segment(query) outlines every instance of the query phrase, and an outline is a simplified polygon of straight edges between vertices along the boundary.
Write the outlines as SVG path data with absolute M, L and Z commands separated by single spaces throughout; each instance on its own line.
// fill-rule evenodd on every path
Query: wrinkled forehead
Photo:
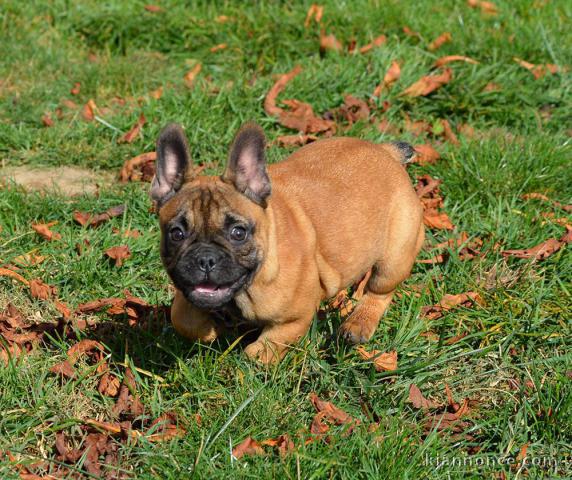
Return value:
M 194 182 L 185 186 L 161 209 L 160 214 L 161 223 L 165 225 L 177 222 L 183 222 L 197 231 L 208 232 L 214 232 L 232 224 L 241 223 L 252 223 L 253 220 L 249 214 L 248 201 L 232 187 L 222 182 L 198 183 Z

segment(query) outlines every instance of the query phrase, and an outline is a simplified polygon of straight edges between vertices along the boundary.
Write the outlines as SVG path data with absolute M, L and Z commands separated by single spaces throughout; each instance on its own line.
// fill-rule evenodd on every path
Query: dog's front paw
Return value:
M 358 344 L 365 343 L 370 340 L 374 333 L 377 325 L 367 321 L 366 319 L 362 319 L 359 315 L 352 314 L 340 325 L 339 333 L 349 344 Z
M 269 364 L 278 362 L 281 358 L 281 357 L 277 349 L 276 345 L 270 342 L 256 341 L 247 346 L 244 350 L 245 354 L 251 359 L 259 362 L 263 364 Z

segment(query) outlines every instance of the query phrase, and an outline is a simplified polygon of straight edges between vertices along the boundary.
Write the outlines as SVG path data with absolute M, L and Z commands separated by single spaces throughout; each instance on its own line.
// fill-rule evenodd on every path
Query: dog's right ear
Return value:
M 150 194 L 151 198 L 156 201 L 159 207 L 174 195 L 182 186 L 185 181 L 189 179 L 187 173 L 190 169 L 191 163 L 189 148 L 186 136 L 181 126 L 176 124 L 169 124 L 162 131 L 158 139 L 156 149 L 157 154 L 156 167 L 156 173 L 151 185 Z

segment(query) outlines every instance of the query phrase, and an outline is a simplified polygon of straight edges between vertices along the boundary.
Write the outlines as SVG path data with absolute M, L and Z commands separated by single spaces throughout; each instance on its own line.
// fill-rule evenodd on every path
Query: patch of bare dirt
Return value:
M 9 179 L 28 190 L 56 190 L 68 196 L 72 196 L 85 193 L 90 194 L 95 194 L 101 186 L 112 183 L 113 179 L 113 175 L 108 173 L 100 172 L 96 172 L 91 170 L 73 166 L 51 167 L 35 167 L 23 165 L 25 166 L 9 167 L 0 169 L 0 184 Z

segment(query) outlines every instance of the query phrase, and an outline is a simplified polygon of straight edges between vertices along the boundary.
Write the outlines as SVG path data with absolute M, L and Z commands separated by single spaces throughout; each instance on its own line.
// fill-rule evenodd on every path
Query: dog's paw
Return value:
M 255 341 L 247 346 L 244 350 L 245 354 L 252 360 L 254 360 L 266 365 L 269 364 L 275 363 L 280 361 L 281 357 L 275 345 L 269 342 Z
M 371 339 L 375 331 L 375 327 L 372 328 L 370 323 L 362 320 L 352 315 L 342 323 L 339 330 L 339 334 L 350 344 L 358 344 L 365 343 Z

